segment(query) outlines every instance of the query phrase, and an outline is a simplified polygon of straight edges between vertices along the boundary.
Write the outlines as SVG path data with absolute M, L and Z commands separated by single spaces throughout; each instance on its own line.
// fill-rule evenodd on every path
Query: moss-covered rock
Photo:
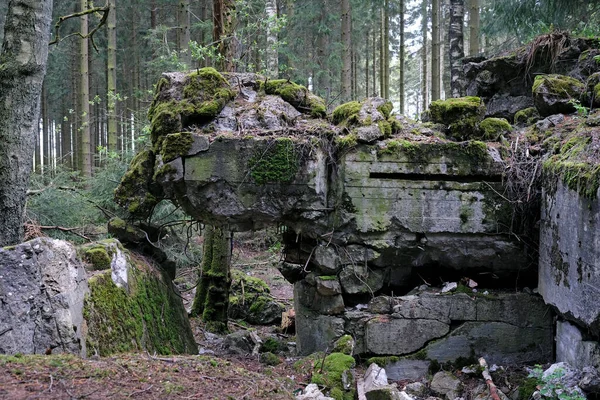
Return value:
M 116 286 L 111 277 L 111 271 L 107 271 L 90 278 L 88 282 L 90 292 L 85 301 L 84 308 L 84 315 L 88 328 L 88 333 L 86 341 L 89 354 L 97 353 L 102 356 L 123 352 L 145 350 L 162 354 L 182 353 L 195 354 L 197 349 L 185 310 L 180 297 L 175 292 L 167 277 L 163 276 L 159 270 L 132 255 L 128 255 L 129 263 L 128 289 Z
M 104 245 L 93 243 L 95 244 L 88 245 L 80 248 L 78 252 L 83 261 L 84 261 L 89 265 L 91 270 L 105 270 L 110 268 L 112 259 L 112 254 L 109 254 L 109 250 Z
M 280 79 L 276 80 L 268 80 L 264 85 L 265 94 L 277 95 L 287 102 L 291 104 L 299 111 L 306 114 L 309 114 L 314 117 L 325 117 L 326 113 L 326 108 L 325 101 L 321 98 L 309 92 L 307 88 L 285 79 Z
M 262 353 L 260 356 L 260 362 L 263 364 L 270 366 L 275 366 L 281 364 L 281 362 L 280 358 L 276 355 L 270 352 L 265 352 L 267 353 Z
M 600 107 L 600 72 L 596 72 L 588 77 L 586 84 L 586 89 L 582 100 L 584 105 L 587 106 Z
M 567 187 L 585 197 L 591 199 L 596 198 L 600 187 L 600 166 L 596 159 L 596 152 L 594 144 L 598 139 L 597 133 L 591 135 L 584 132 L 573 132 L 567 139 L 563 141 L 558 153 L 550 157 L 543 162 L 543 170 L 547 184 L 546 186 L 547 190 L 551 190 L 556 184 L 556 180 L 561 179 Z
M 164 139 L 162 143 L 161 154 L 163 163 L 166 163 L 178 157 L 186 155 L 191 148 L 194 142 L 194 140 L 191 132 L 183 132 L 179 133 L 175 133 L 167 134 Z
M 479 129 L 481 133 L 481 138 L 486 141 L 499 141 L 502 137 L 507 135 L 512 130 L 512 126 L 510 124 L 506 119 L 502 118 L 485 118 L 479 125 Z
M 253 324 L 260 325 L 269 325 L 281 321 L 281 316 L 285 309 L 283 305 L 272 298 L 268 287 L 265 282 L 258 278 L 249 276 L 239 271 L 232 271 L 232 282 L 229 300 L 230 304 L 228 314 L 230 318 L 241 319 Z
M 354 338 L 350 335 L 346 334 L 339 338 L 334 344 L 333 352 L 341 353 L 352 356 L 354 351 L 355 343 Z
M 115 201 L 120 205 L 127 208 L 128 212 L 137 217 L 143 218 L 147 217 L 152 209 L 161 200 L 155 195 L 158 193 L 151 193 L 150 188 L 154 171 L 155 155 L 152 150 L 146 149 L 138 153 L 131 162 L 127 171 L 123 177 L 115 192 Z
M 353 357 L 342 353 L 332 353 L 323 360 L 319 360 L 315 364 L 311 382 L 327 388 L 330 396 L 337 400 L 353 400 L 355 392 L 353 378 L 351 370 L 355 365 L 355 361 Z
M 174 99 L 161 95 L 162 91 L 170 90 L 169 85 L 164 82 L 158 85 L 155 99 L 150 108 L 148 116 L 151 123 L 151 138 L 155 151 L 160 151 L 163 136 L 175 132 L 180 132 L 189 126 L 201 124 L 209 121 L 217 116 L 229 101 L 235 97 L 235 93 L 231 88 L 227 80 L 213 68 L 207 67 L 191 73 L 185 77 L 183 83 L 182 98 Z
M 341 105 L 335 108 L 332 115 L 332 120 L 334 124 L 339 125 L 343 123 L 349 125 L 358 123 L 358 114 L 362 106 L 358 101 L 352 101 Z
M 576 111 L 573 101 L 578 101 L 585 89 L 584 84 L 576 79 L 568 76 L 553 74 L 541 75 L 536 76 L 532 89 L 534 99 L 534 103 L 541 116 L 547 116 L 559 113 L 571 113 Z
M 455 98 L 444 100 L 439 100 L 432 102 L 429 109 L 425 112 L 423 117 L 424 121 L 442 124 L 448 127 L 448 133 L 453 137 L 460 140 L 465 140 L 478 137 L 478 125 L 483 119 L 486 110 L 485 106 L 479 97 L 468 96 L 470 97 Z
M 535 107 L 529 107 L 519 111 L 515 115 L 514 120 L 514 124 L 520 126 L 530 125 L 536 122 L 542 118 Z

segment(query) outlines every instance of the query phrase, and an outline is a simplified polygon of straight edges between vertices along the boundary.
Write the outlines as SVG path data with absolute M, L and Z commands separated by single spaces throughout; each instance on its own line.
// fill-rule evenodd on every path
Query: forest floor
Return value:
M 204 355 L 190 356 L 159 356 L 145 353 L 128 353 L 99 358 L 93 357 L 87 359 L 65 354 L 0 356 L 0 399 L 14 400 L 27 399 L 234 399 L 293 399 L 294 390 L 303 388 L 307 384 L 306 379 L 294 371 L 293 364 L 298 359 L 281 357 L 281 364 L 272 367 L 262 364 L 257 356 L 243 356 L 227 354 L 221 349 L 221 341 L 203 331 L 202 322 L 191 319 L 192 329 Z M 288 309 L 292 307 L 292 287 L 275 268 L 280 256 L 279 243 L 275 241 L 266 248 L 263 239 L 236 244 L 233 256 L 233 267 L 245 273 L 265 280 L 271 289 L 271 294 L 286 305 Z M 275 333 L 276 327 L 255 327 L 261 337 Z M 195 270 L 180 271 L 180 279 L 194 280 Z M 189 309 L 193 296 L 193 291 L 183 292 L 184 303 Z M 242 324 L 233 323 L 229 325 L 231 330 L 244 329 Z M 287 340 L 294 341 L 294 336 L 287 336 Z

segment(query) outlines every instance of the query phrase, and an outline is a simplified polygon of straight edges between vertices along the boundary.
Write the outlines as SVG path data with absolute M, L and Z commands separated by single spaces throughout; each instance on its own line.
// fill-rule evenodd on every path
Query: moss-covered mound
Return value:
M 581 96 L 585 89 L 585 85 L 581 82 L 574 78 L 567 76 L 555 74 L 541 75 L 536 76 L 532 89 L 534 99 L 534 103 L 541 116 L 547 116 L 559 113 L 571 113 L 576 111 L 575 103 L 579 101 Z
M 273 299 L 269 289 L 265 282 L 258 278 L 249 276 L 239 271 L 232 271 L 232 284 L 230 290 L 229 305 L 229 309 L 228 313 L 230 318 L 241 319 L 253 324 L 260 325 L 270 325 L 281 321 L 281 315 L 285 311 L 285 307 L 280 303 Z
M 135 216 L 142 218 L 146 217 L 159 201 L 154 193 L 150 193 L 150 188 L 154 171 L 155 156 L 153 151 L 146 149 L 138 153 L 131 162 L 127 171 L 121 180 L 120 184 L 115 191 L 115 201 L 120 205 L 127 208 L 128 212 Z
M 162 275 L 156 268 L 133 256 L 129 256 L 128 290 L 117 286 L 111 278 L 111 270 L 106 271 L 89 279 L 88 283 L 90 290 L 84 305 L 84 316 L 88 329 L 86 341 L 88 354 L 96 353 L 102 356 L 123 352 L 145 350 L 162 354 L 182 353 L 195 354 L 197 349 L 185 310 L 180 297 L 175 293 L 170 280 Z
M 479 129 L 482 139 L 486 141 L 498 141 L 510 133 L 512 127 L 506 119 L 502 118 L 485 118 L 479 125 Z
M 325 386 L 329 391 L 328 395 L 337 400 L 353 400 L 355 393 L 353 378 L 351 370 L 355 365 L 355 361 L 353 357 L 342 353 L 333 353 L 315 363 L 311 382 L 321 386 Z
M 231 88 L 227 80 L 213 68 L 207 67 L 187 75 L 183 83 L 182 98 L 165 100 L 168 96 L 162 94 L 162 90 L 169 91 L 169 84 L 164 77 L 158 85 L 155 99 L 150 108 L 148 116 L 151 122 L 151 139 L 156 151 L 160 150 L 162 136 L 170 133 L 179 132 L 192 125 L 200 125 L 209 121 L 218 115 L 228 102 L 235 97 L 235 93 Z
M 561 141 L 560 150 L 555 154 L 548 158 L 543 164 L 543 170 L 548 189 L 552 190 L 558 180 L 560 180 L 571 189 L 588 198 L 593 199 L 597 197 L 600 186 L 600 155 L 596 145 L 600 140 L 600 132 L 592 127 L 581 126 L 577 131 L 573 132 Z
M 87 265 L 87 270 L 96 271 L 110 269 L 114 251 L 108 243 L 93 243 L 82 246 L 78 250 L 78 255 Z
M 542 118 L 535 107 L 529 107 L 519 111 L 515 115 L 514 120 L 514 124 L 518 126 L 530 125 L 536 122 Z
M 472 138 L 479 138 L 478 125 L 483 119 L 486 110 L 485 106 L 479 97 L 469 97 L 455 98 L 444 100 L 439 100 L 432 102 L 429 109 L 424 115 L 423 119 L 438 124 L 442 124 L 448 127 L 448 133 L 453 137 L 460 140 L 466 140 Z
M 309 92 L 307 88 L 285 79 L 280 79 L 276 80 L 268 80 L 264 85 L 265 93 L 271 95 L 278 95 L 284 100 L 292 105 L 299 111 L 306 114 L 309 114 L 314 117 L 325 117 L 326 113 L 326 108 L 325 101 L 321 98 Z

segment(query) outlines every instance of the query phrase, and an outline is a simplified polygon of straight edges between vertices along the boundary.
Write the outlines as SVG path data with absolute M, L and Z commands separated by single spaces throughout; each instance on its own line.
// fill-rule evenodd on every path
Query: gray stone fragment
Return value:
M 375 293 L 383 287 L 384 279 L 384 275 L 382 271 L 378 269 L 371 269 L 367 266 L 363 264 L 357 264 L 353 265 L 345 265 L 339 276 L 344 293 L 352 294 L 367 293 Z
M 426 394 L 428 390 L 426 385 L 421 382 L 414 382 L 407 384 L 404 389 L 404 391 L 410 395 L 412 395 L 418 397 L 422 397 Z M 394 379 L 390 376 L 389 377 L 390 379 Z
M 339 268 L 339 257 L 336 250 L 333 246 L 317 246 L 314 251 L 314 253 L 311 261 L 312 261 L 323 274 L 336 274 Z
M 445 371 L 440 371 L 434 375 L 430 386 L 431 390 L 440 395 L 444 397 L 448 400 L 455 400 L 458 396 L 462 390 L 462 384 L 459 379 L 449 372 Z
M 392 298 L 387 296 L 377 296 L 370 301 L 368 305 L 368 311 L 375 314 L 390 314 L 392 311 Z
M 333 296 L 338 295 L 342 293 L 341 286 L 339 282 L 335 276 L 325 278 L 320 276 L 315 279 L 316 283 L 317 292 L 324 296 Z
M 431 362 L 427 360 L 418 360 L 402 359 L 395 362 L 388 363 L 385 367 L 388 377 L 391 381 L 410 380 L 418 380 L 422 379 L 428 375 Z
M 69 242 L 45 238 L 40 238 L 12 247 L 0 248 L 0 354 L 44 354 L 48 348 L 54 353 L 73 353 L 85 356 L 86 352 L 83 323 L 83 306 L 85 295 L 89 292 L 85 269 L 76 256 L 76 249 Z
M 188 151 L 186 156 L 190 156 L 195 155 L 203 151 L 209 150 L 210 144 L 209 140 L 207 136 L 194 134 L 191 136 L 193 137 L 193 141 L 192 145 Z
M 305 307 L 299 304 L 295 296 L 294 302 L 296 313 L 296 320 L 295 320 L 297 336 L 297 351 L 299 355 L 306 355 L 311 354 L 317 351 L 324 351 L 332 346 L 333 342 L 338 338 L 344 334 L 344 319 L 338 317 L 318 314 L 309 310 Z
M 354 130 L 354 134 L 355 133 L 359 142 L 369 144 L 373 143 L 378 140 L 383 139 L 384 136 L 380 129 L 378 125 L 368 125 L 370 126 L 359 127 Z
M 229 353 L 241 355 L 247 355 L 252 354 L 255 348 L 259 343 L 256 336 L 252 335 L 252 332 L 245 330 L 241 330 L 232 333 L 226 336 L 223 342 L 223 346 Z
M 319 389 L 317 384 L 311 383 L 304 390 L 301 394 L 296 396 L 296 400 L 335 400 L 335 399 L 325 396 Z

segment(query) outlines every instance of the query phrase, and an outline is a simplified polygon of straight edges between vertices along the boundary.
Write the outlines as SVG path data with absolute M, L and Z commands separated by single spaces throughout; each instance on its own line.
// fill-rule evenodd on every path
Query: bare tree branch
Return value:
M 49 45 L 57 44 L 66 39 L 72 36 L 78 36 L 83 39 L 89 38 L 94 48 L 97 52 L 99 51 L 94 41 L 94 35 L 106 22 L 110 11 L 110 7 L 107 1 L 104 7 L 95 7 L 90 9 L 84 10 L 64 16 L 60 16 L 54 27 L 55 33 L 55 39 L 50 42 Z M 81 34 L 81 32 L 77 32 L 70 34 L 63 38 L 60 35 L 60 28 L 63 22 L 72 18 L 77 18 L 86 15 L 93 14 L 96 13 L 102 13 L 102 17 L 96 27 L 86 35 Z

